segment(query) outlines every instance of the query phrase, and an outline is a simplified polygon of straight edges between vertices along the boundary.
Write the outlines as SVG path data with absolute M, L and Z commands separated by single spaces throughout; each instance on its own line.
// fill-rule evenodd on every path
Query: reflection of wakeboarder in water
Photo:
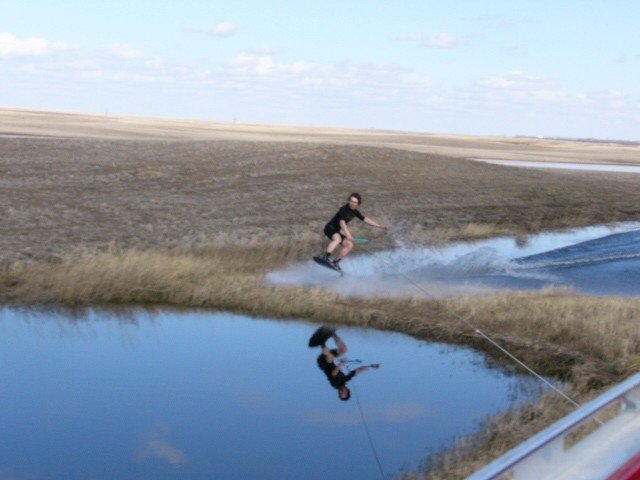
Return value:
M 339 398 L 344 401 L 348 401 L 351 395 L 350 389 L 346 385 L 353 377 L 367 370 L 379 368 L 380 364 L 374 364 L 359 367 L 345 374 L 341 369 L 347 366 L 348 361 L 344 358 L 339 360 L 338 365 L 334 362 L 347 353 L 347 346 L 334 330 L 324 326 L 322 326 L 314 333 L 309 342 L 309 347 L 322 346 L 322 353 L 318 356 L 317 361 L 319 367 L 325 374 L 331 386 L 337 389 Z M 332 336 L 338 348 L 330 349 L 326 346 L 326 343 Z

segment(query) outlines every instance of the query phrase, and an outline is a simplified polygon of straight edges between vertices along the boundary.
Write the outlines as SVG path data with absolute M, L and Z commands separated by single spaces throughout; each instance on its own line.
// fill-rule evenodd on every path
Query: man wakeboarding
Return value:
M 316 262 L 333 269 L 341 272 L 340 262 L 346 257 L 353 248 L 355 240 L 347 224 L 355 217 L 367 224 L 382 229 L 389 229 L 388 225 L 383 224 L 363 215 L 358 209 L 362 201 L 360 193 L 352 193 L 348 198 L 348 202 L 342 206 L 330 221 L 324 226 L 324 233 L 330 240 L 330 241 L 323 256 L 313 257 Z M 334 259 L 330 257 L 339 244 L 342 247 L 339 255 Z

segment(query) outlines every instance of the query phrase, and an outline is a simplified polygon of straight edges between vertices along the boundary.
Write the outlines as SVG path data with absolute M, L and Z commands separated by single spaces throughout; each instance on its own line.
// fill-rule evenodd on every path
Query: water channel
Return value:
M 390 251 L 370 252 L 365 245 L 355 246 L 362 254 L 348 257 L 342 264 L 347 275 L 341 277 L 311 261 L 294 264 L 272 272 L 266 277 L 269 283 L 283 285 L 319 285 L 346 296 L 380 297 L 415 296 L 437 297 L 480 294 L 498 291 L 539 290 L 546 287 L 558 287 L 570 290 L 577 294 L 594 295 L 640 296 L 640 223 L 628 222 L 532 235 L 525 239 L 503 237 L 475 242 L 461 242 L 441 248 L 407 247 L 398 241 L 398 248 Z
M 421 342 L 404 335 L 345 328 L 338 331 L 349 347 L 348 359 L 380 363 L 382 368 L 364 373 L 351 380 L 352 400 L 341 401 L 316 362 L 320 350 L 307 347 L 307 340 L 317 325 L 252 318 L 224 313 L 151 311 L 141 309 L 58 311 L 0 308 L 0 478 L 23 479 L 248 479 L 372 479 L 380 476 L 358 407 L 359 403 L 387 478 L 414 467 L 428 454 L 450 446 L 456 437 L 476 431 L 482 418 L 539 395 L 539 382 L 528 377 L 488 367 L 482 356 L 472 350 Z
M 640 165 L 634 165 L 607 164 L 587 163 L 563 162 L 531 161 L 503 160 L 475 158 L 474 161 L 511 167 L 524 168 L 558 169 L 563 170 L 572 170 L 596 172 L 631 173 L 640 173 Z

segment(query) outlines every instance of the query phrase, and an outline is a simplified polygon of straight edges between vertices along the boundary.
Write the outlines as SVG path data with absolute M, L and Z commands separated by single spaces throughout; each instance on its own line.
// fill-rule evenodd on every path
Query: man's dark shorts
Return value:
M 339 232 L 335 227 L 330 224 L 327 224 L 324 229 L 324 234 L 331 240 L 333 240 L 333 235 L 338 234 L 341 236 L 341 243 L 346 237 Z

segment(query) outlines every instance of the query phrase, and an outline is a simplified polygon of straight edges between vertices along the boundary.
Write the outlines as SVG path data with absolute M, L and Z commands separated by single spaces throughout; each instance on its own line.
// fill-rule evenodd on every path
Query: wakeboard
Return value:
M 324 346 L 328 339 L 335 334 L 335 329 L 330 328 L 325 326 L 321 326 L 316 330 L 310 338 L 308 343 L 309 347 Z
M 338 266 L 336 266 L 331 263 L 327 261 L 322 257 L 318 256 L 313 256 L 313 260 L 320 265 L 335 271 L 341 274 L 342 276 L 343 272 L 342 269 Z

